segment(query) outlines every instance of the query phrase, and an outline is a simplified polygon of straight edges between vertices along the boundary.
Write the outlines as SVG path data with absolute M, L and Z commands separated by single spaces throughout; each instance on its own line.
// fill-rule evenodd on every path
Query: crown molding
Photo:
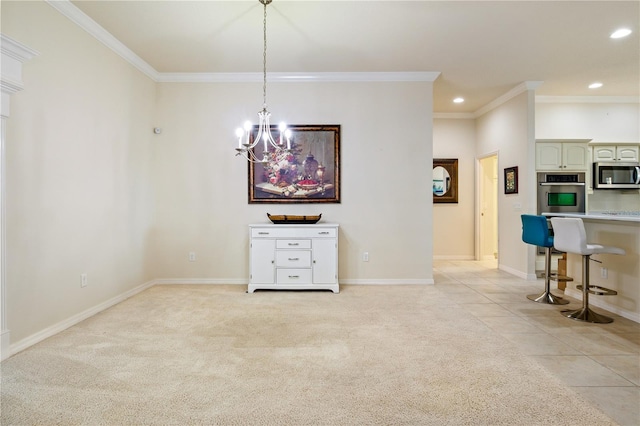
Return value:
M 154 81 L 158 81 L 158 72 L 151 66 L 97 23 L 68 0 L 44 0 L 48 4 L 77 25 L 131 64 Z
M 0 33 L 0 42 L 1 60 L 2 66 L 0 72 L 0 117 L 7 118 L 10 116 L 10 96 L 24 89 L 22 81 L 22 67 L 23 63 L 31 59 L 40 53 L 5 35 Z M 0 275 L 0 287 L 4 292 L 4 276 Z M 4 321 L 1 325 L 0 330 L 4 329 Z M 0 310 L 1 313 L 4 308 L 3 306 Z M 0 348 L 0 357 L 2 356 Z
M 267 81 L 272 82 L 384 82 L 432 82 L 439 77 L 440 72 L 331 72 L 309 73 L 297 73 L 276 72 L 267 74 Z M 263 82 L 264 73 L 158 73 L 157 82 L 176 83 L 234 83 Z
M 640 97 L 634 96 L 535 96 L 535 103 L 640 103 Z
M 0 48 L 2 55 L 10 57 L 19 61 L 20 62 L 24 62 L 33 58 L 34 57 L 39 55 L 39 52 L 36 51 L 5 35 L 0 33 Z
M 520 94 L 530 90 L 534 90 L 544 83 L 542 81 L 526 81 L 521 83 L 506 93 L 497 98 L 473 113 L 476 118 L 481 116 L 501 105 Z
M 142 72 L 156 82 L 195 83 L 230 83 L 263 82 L 264 73 L 160 73 L 102 27 L 68 0 L 45 0 L 48 4 Z M 400 82 L 432 82 L 439 77 L 440 72 L 354 72 L 338 73 L 326 72 L 324 73 L 271 73 L 267 74 L 267 80 L 273 82 Z
M 434 112 L 433 114 L 433 118 L 436 119 L 473 119 L 477 118 L 475 114 L 473 113 L 442 113 Z
M 24 86 L 23 86 L 22 82 L 7 78 L 2 76 L 0 83 L 0 90 L 4 93 L 10 94 L 11 95 L 23 90 Z

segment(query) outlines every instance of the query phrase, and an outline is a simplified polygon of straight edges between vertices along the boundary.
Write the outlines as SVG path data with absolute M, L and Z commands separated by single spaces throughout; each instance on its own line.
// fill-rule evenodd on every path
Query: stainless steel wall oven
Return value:
M 538 215 L 545 213 L 585 213 L 586 196 L 585 177 L 585 172 L 541 172 L 537 174 L 537 211 Z M 544 255 L 544 248 L 539 246 L 538 253 Z M 559 252 L 552 248 L 552 253 L 559 253 Z M 549 222 L 550 232 L 552 233 L 551 226 Z
M 538 191 L 537 198 L 538 202 L 537 209 L 538 214 L 547 213 L 585 213 L 586 193 L 584 172 L 564 172 L 560 173 L 552 172 L 542 172 L 537 174 L 537 179 Z

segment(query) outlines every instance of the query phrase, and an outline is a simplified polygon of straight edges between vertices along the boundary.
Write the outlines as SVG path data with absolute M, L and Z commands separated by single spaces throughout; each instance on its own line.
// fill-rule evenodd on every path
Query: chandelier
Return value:
M 262 109 L 258 114 L 259 119 L 258 130 L 255 139 L 251 140 L 253 125 L 249 120 L 245 122 L 243 128 L 236 128 L 236 135 L 238 139 L 238 144 L 236 156 L 241 155 L 251 162 L 256 163 L 267 163 L 269 146 L 273 148 L 278 152 L 291 150 L 291 130 L 287 128 L 285 123 L 281 122 L 278 127 L 279 133 L 277 140 L 271 135 L 270 114 L 267 109 L 266 96 L 266 89 L 267 73 L 266 68 L 267 34 L 266 30 L 267 22 L 267 6 L 273 0 L 257 0 L 264 6 L 263 31 L 263 105 Z M 261 141 L 264 145 L 263 158 L 258 158 L 254 153 L 254 149 Z

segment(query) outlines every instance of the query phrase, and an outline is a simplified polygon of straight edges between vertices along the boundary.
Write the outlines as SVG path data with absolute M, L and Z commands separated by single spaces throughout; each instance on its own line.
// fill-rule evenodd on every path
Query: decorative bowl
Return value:
M 297 187 L 303 190 L 311 190 L 315 189 L 319 187 L 319 182 L 312 180 L 307 179 L 297 182 L 296 185 Z
M 270 215 L 268 212 L 267 215 L 271 222 L 275 224 L 314 224 L 318 222 L 323 214 L 315 215 L 306 215 L 302 216 L 298 215 Z

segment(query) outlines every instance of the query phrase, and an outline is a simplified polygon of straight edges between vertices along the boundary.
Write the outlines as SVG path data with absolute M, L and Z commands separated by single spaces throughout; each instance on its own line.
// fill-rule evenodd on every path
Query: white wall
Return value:
M 535 139 L 590 139 L 594 142 L 640 142 L 640 103 L 550 103 L 537 101 L 535 105 L 536 122 L 535 127 Z
M 458 158 L 458 204 L 438 203 L 433 205 L 433 241 L 434 259 L 475 259 L 474 225 L 476 136 L 475 119 L 458 119 L 436 118 L 433 125 L 433 158 Z
M 534 159 L 532 155 L 534 148 L 534 96 L 532 90 L 527 90 L 481 116 L 477 120 L 477 157 L 483 157 L 494 152 L 498 152 L 498 176 L 499 180 L 498 203 L 498 254 L 499 268 L 520 276 L 527 277 L 536 272 L 530 270 L 534 266 L 528 262 L 530 248 L 521 240 L 521 214 L 535 211 Z M 519 186 L 517 194 L 504 194 L 504 168 L 518 166 Z
M 23 67 L 24 90 L 13 96 L 6 134 L 7 184 L 6 196 L 7 244 L 7 321 L 13 344 L 142 284 L 152 278 L 146 263 L 149 246 L 148 235 L 153 204 L 153 188 L 150 181 L 151 149 L 155 93 L 155 84 L 48 5 L 41 2 L 2 2 L 2 32 L 41 53 Z M 80 273 L 88 274 L 88 287 L 80 288 Z
M 158 277 L 178 279 L 210 279 L 245 283 L 248 276 L 248 224 L 267 221 L 266 214 L 323 214 L 323 221 L 340 223 L 339 277 L 342 283 L 379 283 L 388 280 L 399 282 L 428 282 L 432 280 L 431 177 L 432 142 L 431 137 L 432 83 L 291 83 L 269 84 L 269 107 L 274 123 L 284 119 L 291 124 L 341 124 L 341 204 L 251 205 L 247 203 L 247 165 L 245 160 L 234 156 L 234 129 L 246 119 L 256 120 L 260 105 L 261 84 L 229 84 L 160 84 L 158 99 L 158 124 L 164 131 L 155 144 L 154 180 L 158 189 L 157 215 L 154 221 L 154 271 Z M 196 251 L 198 262 L 187 262 L 188 251 Z M 363 251 L 369 252 L 370 262 L 362 262 Z

